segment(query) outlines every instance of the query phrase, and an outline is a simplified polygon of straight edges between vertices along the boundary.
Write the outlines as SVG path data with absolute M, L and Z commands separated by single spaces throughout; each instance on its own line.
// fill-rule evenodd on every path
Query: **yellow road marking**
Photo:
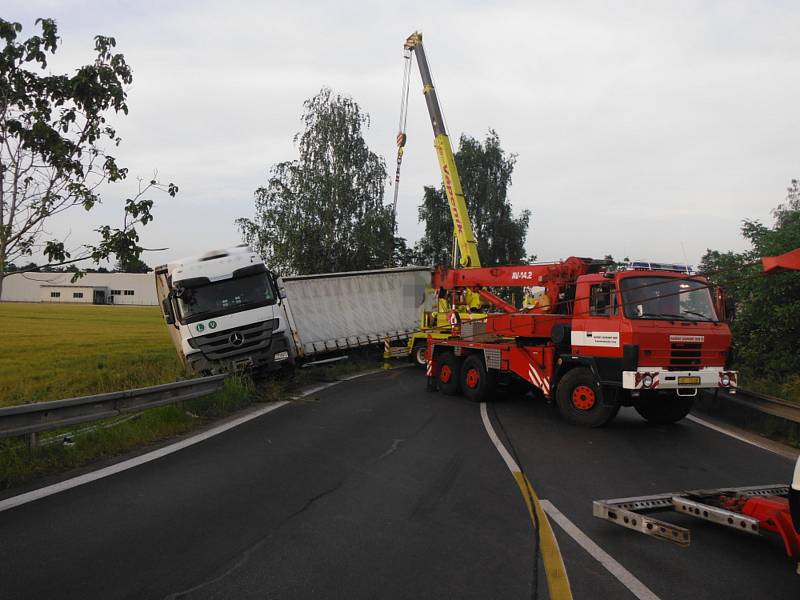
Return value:
M 519 488 L 528 510 L 531 521 L 535 528 L 538 519 L 539 527 L 536 533 L 539 538 L 539 546 L 545 571 L 550 600 L 572 600 L 571 588 L 559 547 L 548 518 L 541 506 L 538 497 L 529 482 L 496 434 L 489 418 L 485 403 L 481 403 L 481 415 L 486 431 L 512 474 Z
M 571 589 L 559 547 L 548 518 L 541 507 L 538 497 L 526 477 L 519 471 L 511 471 L 514 477 L 526 504 L 532 522 L 535 528 L 534 509 L 538 519 L 539 529 L 537 533 L 539 537 L 540 550 L 545 570 L 550 600 L 573 600 Z

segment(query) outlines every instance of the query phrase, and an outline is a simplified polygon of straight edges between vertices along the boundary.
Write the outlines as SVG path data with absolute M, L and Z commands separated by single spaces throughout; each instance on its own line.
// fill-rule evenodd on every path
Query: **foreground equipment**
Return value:
M 787 555 L 798 562 L 798 574 L 800 574 L 800 457 L 795 467 L 794 478 L 791 485 L 774 485 L 687 491 L 617 499 L 599 500 L 593 502 L 593 516 L 659 539 L 685 546 L 690 544 L 690 533 L 688 529 L 653 518 L 649 514 L 670 511 L 674 511 L 741 531 L 753 535 L 763 535 L 767 532 L 777 534 L 782 541 Z

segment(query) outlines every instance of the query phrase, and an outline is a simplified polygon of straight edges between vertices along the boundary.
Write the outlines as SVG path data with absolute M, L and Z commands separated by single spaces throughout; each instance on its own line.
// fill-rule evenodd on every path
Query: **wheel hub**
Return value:
M 476 369 L 472 368 L 467 371 L 466 376 L 466 382 L 467 386 L 473 389 L 477 388 L 480 382 L 480 374 Z
M 427 347 L 422 347 L 416 350 L 416 359 L 419 364 L 422 365 L 426 364 L 427 360 Z
M 452 370 L 449 365 L 443 365 L 440 370 L 440 381 L 444 383 L 448 383 L 451 379 L 453 374 Z
M 591 387 L 584 385 L 576 386 L 572 393 L 572 403 L 578 410 L 586 411 L 590 410 L 596 403 L 596 395 L 594 391 Z

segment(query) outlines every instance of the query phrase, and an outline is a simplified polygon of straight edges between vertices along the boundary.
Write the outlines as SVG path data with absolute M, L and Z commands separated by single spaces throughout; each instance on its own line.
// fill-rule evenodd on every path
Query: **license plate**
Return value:
M 678 377 L 678 385 L 699 385 L 701 380 L 699 376 L 684 376 L 682 377 Z
M 253 363 L 252 358 L 248 357 L 249 358 L 237 360 L 233 362 L 233 367 L 235 371 L 240 371 L 252 367 Z
M 289 356 L 288 351 L 281 351 L 283 352 L 279 352 L 274 355 L 274 359 L 276 362 L 286 360 L 290 357 Z

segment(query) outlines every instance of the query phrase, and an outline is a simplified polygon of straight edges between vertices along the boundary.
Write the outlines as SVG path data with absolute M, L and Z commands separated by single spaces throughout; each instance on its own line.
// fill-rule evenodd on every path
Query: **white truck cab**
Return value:
M 276 278 L 267 268 L 262 259 L 245 244 L 231 248 L 216 250 L 170 262 L 155 269 L 156 287 L 162 311 L 175 347 L 185 366 L 194 373 L 203 374 L 237 371 L 247 368 L 271 371 L 294 362 L 293 346 Z

